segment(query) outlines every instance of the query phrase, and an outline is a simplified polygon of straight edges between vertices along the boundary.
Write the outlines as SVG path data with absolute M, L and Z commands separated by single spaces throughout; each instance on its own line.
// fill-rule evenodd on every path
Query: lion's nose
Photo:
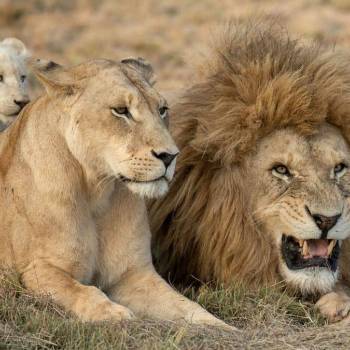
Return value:
M 25 105 L 29 103 L 29 100 L 27 99 L 23 100 L 14 100 L 14 103 L 20 107 L 22 109 Z
M 152 149 L 152 154 L 157 158 L 161 160 L 164 164 L 166 169 L 169 166 L 173 160 L 178 154 L 179 152 L 173 154 L 165 152 L 158 153 L 153 150 Z
M 327 232 L 333 227 L 334 227 L 338 220 L 340 216 L 340 214 L 330 217 L 321 215 L 319 214 L 313 214 L 312 216 L 316 224 L 322 231 L 326 231 Z
M 336 224 L 341 215 L 342 214 L 338 214 L 334 216 L 326 216 L 319 214 L 315 214 L 311 213 L 308 207 L 306 207 L 307 212 L 309 213 L 318 227 L 322 232 L 322 237 L 325 238 L 329 230 L 331 230 Z

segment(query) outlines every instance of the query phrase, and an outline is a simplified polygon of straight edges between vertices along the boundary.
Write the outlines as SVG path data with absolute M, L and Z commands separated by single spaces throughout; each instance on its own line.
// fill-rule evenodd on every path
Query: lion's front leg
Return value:
M 93 286 L 87 286 L 80 283 L 60 268 L 47 264 L 36 264 L 34 268 L 27 270 L 22 276 L 23 281 L 27 288 L 38 294 L 41 293 L 49 294 L 55 302 L 64 307 L 66 311 L 73 313 L 80 319 L 84 321 L 98 321 L 109 320 L 120 321 L 124 319 L 129 319 L 133 317 L 133 313 L 127 308 L 113 302 L 100 290 Z
M 215 317 L 196 303 L 191 301 L 177 292 L 158 275 L 150 263 L 148 266 L 141 269 L 136 269 L 125 274 L 122 279 L 117 285 L 111 288 L 108 294 L 110 298 L 127 306 L 135 313 L 143 316 L 167 320 L 173 320 L 177 321 L 184 320 L 188 323 L 218 326 L 223 327 L 229 330 L 235 330 L 235 328 L 228 325 Z
M 343 286 L 340 285 L 335 288 L 335 290 L 329 293 L 324 295 L 320 298 L 316 304 L 316 307 L 324 317 L 325 317 L 331 322 L 337 322 L 347 318 L 350 321 L 349 311 L 350 313 L 350 297 Z

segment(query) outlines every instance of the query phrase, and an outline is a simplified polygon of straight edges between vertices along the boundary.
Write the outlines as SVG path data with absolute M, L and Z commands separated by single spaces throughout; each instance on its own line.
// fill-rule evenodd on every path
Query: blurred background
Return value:
M 59 63 L 74 64 L 89 58 L 105 58 L 120 59 L 130 56 L 141 56 L 147 58 L 154 65 L 158 78 L 158 88 L 164 92 L 185 86 L 191 77 L 191 62 L 192 53 L 200 50 L 208 41 L 208 37 L 218 24 L 234 17 L 246 17 L 252 14 L 277 15 L 292 34 L 309 39 L 320 39 L 328 43 L 346 47 L 350 45 L 350 0 L 163 0 L 0 0 L 0 39 L 9 36 L 15 36 L 22 40 L 35 56 L 51 59 Z

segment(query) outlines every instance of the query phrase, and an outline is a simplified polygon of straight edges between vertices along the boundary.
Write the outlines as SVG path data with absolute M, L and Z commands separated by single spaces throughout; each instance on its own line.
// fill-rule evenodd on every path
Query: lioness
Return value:
M 7 267 L 13 267 L 19 272 L 26 287 L 37 293 L 49 293 L 56 302 L 85 321 L 115 320 L 130 319 L 134 314 L 170 320 L 183 319 L 192 323 L 227 326 L 198 305 L 175 292 L 153 269 L 150 251 L 150 234 L 143 197 L 154 197 L 165 193 L 172 178 L 178 150 L 166 128 L 167 103 L 150 84 L 152 71 L 150 66 L 142 60 L 128 59 L 119 63 L 107 60 L 96 60 L 67 69 L 52 63 L 35 62 L 34 70 L 48 92 L 26 107 L 15 122 L 1 135 L 0 142 L 0 262 Z
M 29 53 L 22 41 L 15 38 L 7 38 L 0 42 L 0 131 L 6 128 L 11 123 L 21 110 L 29 101 L 27 77 L 28 73 L 25 63 L 29 56 Z

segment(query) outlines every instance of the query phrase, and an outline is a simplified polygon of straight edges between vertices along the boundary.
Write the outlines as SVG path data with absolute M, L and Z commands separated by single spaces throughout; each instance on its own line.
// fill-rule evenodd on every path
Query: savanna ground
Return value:
M 192 60 L 202 51 L 216 25 L 234 17 L 245 17 L 254 14 L 278 16 L 293 35 L 301 36 L 307 40 L 316 38 L 330 44 L 346 47 L 350 47 L 350 0 L 254 0 L 169 0 L 165 1 L 155 0 L 0 0 L 0 37 L 15 36 L 23 40 L 36 56 L 55 60 L 60 63 L 75 64 L 88 58 L 101 57 L 119 59 L 130 56 L 142 56 L 152 62 L 158 76 L 158 88 L 166 95 L 170 95 L 188 84 L 192 75 Z M 23 289 L 16 275 L 12 273 L 2 273 L 0 280 L 0 348 L 27 349 L 184 349 L 350 349 L 350 327 L 329 326 L 308 303 L 279 292 L 278 288 L 264 289 L 253 293 L 236 286 L 228 290 L 204 287 L 198 291 L 186 290 L 186 294 L 229 323 L 241 329 L 240 333 L 229 333 L 215 329 L 207 329 L 147 320 L 127 322 L 120 324 L 84 324 L 67 315 L 47 298 L 36 298 Z

